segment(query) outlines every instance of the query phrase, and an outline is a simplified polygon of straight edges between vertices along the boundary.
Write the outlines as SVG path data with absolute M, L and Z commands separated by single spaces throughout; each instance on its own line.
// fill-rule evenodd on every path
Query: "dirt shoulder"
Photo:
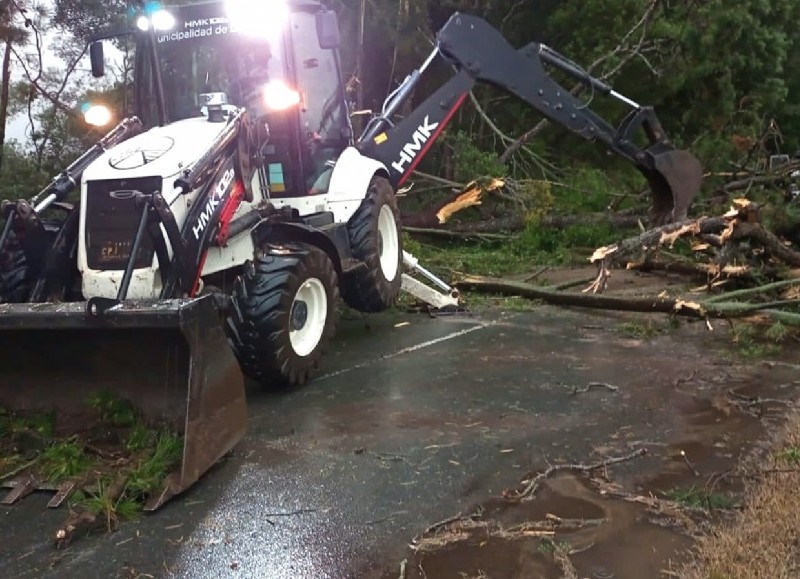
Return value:
M 785 425 L 775 433 L 771 441 L 756 453 L 748 464 L 743 464 L 738 474 L 745 482 L 745 491 L 742 498 L 743 509 L 730 521 L 715 526 L 710 533 L 699 537 L 693 550 L 692 558 L 677 575 L 686 579 L 716 578 L 737 579 L 757 579 L 762 578 L 779 579 L 797 577 L 800 573 L 800 529 L 797 525 L 797 514 L 800 510 L 800 409 L 793 407 L 788 413 Z

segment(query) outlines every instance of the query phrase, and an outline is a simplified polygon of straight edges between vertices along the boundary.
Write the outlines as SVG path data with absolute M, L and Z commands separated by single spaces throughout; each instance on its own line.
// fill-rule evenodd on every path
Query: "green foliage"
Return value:
M 778 461 L 789 466 L 796 466 L 800 464 L 800 448 L 794 447 L 790 447 L 781 451 L 777 456 Z
M 41 456 L 41 468 L 48 481 L 55 483 L 67 478 L 81 474 L 90 466 L 91 462 L 84 450 L 83 445 L 78 442 L 75 437 L 63 442 L 55 442 L 44 451 Z
M 742 357 L 748 359 L 761 359 L 780 354 L 785 339 L 792 335 L 792 331 L 777 322 L 765 330 L 751 324 L 743 323 L 734 323 L 733 332 L 733 341 Z
M 792 330 L 779 321 L 775 321 L 765 332 L 765 338 L 776 343 L 781 343 L 786 341 L 792 334 Z
M 123 427 L 129 427 L 134 426 L 137 416 L 136 410 L 131 401 L 119 398 L 117 395 L 107 392 L 100 392 L 90 397 L 89 404 L 92 408 L 98 412 L 102 423 L 112 426 Z
M 121 24 L 125 17 L 128 3 L 123 0 L 54 0 L 54 7 L 53 24 L 69 31 L 81 41 L 88 42 L 92 35 L 103 29 L 108 28 L 113 24 Z
M 706 489 L 693 486 L 689 488 L 680 488 L 672 489 L 665 494 L 667 498 L 690 508 L 700 508 L 709 510 L 722 509 L 732 509 L 736 504 L 734 498 L 726 494 L 715 492 L 711 492 Z
M 638 179 L 619 173 L 610 174 L 605 167 L 597 167 L 581 166 L 574 169 L 564 178 L 560 186 L 555 189 L 555 211 L 571 214 L 583 212 L 603 212 L 619 197 L 630 191 L 637 191 L 643 187 Z M 626 206 L 621 204 L 620 209 Z
M 652 320 L 648 318 L 642 321 L 635 321 L 623 322 L 617 326 L 617 331 L 628 337 L 636 339 L 648 339 L 665 333 L 674 328 L 673 323 L 669 322 L 665 323 Z
M 141 422 L 138 422 L 133 425 L 125 442 L 125 446 L 129 451 L 136 452 L 144 450 L 153 446 L 156 439 L 155 432 L 145 427 Z
M 585 260 L 597 247 L 606 245 L 617 237 L 620 233 L 607 223 L 595 224 L 576 224 L 561 228 L 541 227 L 533 221 L 510 245 L 510 251 L 526 259 L 532 264 L 555 265 L 567 265 L 581 263 L 586 263 Z
M 69 436 L 55 430 L 54 415 L 50 413 L 17 415 L 0 406 L 0 474 L 29 472 L 38 479 L 54 484 L 73 478 L 78 484 L 77 492 L 68 499 L 71 508 L 82 508 L 93 514 L 106 518 L 110 529 L 120 520 L 131 518 L 141 511 L 145 500 L 161 490 L 167 477 L 182 460 L 183 439 L 165 428 L 159 429 L 148 428 L 128 401 L 104 391 L 91 397 L 85 403 L 97 413 L 95 424 L 84 425 L 79 433 Z
M 0 200 L 5 199 L 15 200 L 21 198 L 27 198 L 31 197 L 44 187 L 53 176 L 45 168 L 37 166 L 35 160 L 15 143 L 5 145 L 3 152 L 3 164 L 0 170 Z
M 447 140 L 453 151 L 454 167 L 453 179 L 460 182 L 468 182 L 479 176 L 485 176 L 501 178 L 506 174 L 507 168 L 500 162 L 496 153 L 492 151 L 487 151 L 478 147 L 470 134 L 463 130 L 458 130 L 449 135 Z
M 183 445 L 181 439 L 164 430 L 159 433 L 153 454 L 130 472 L 127 485 L 128 490 L 135 495 L 145 495 L 158 489 L 172 467 L 179 463 L 182 457 Z
M 134 518 L 142 509 L 141 504 L 122 493 L 116 498 L 109 492 L 112 485 L 108 478 L 98 480 L 94 490 L 85 493 L 72 503 L 75 507 L 80 507 L 97 516 L 102 516 L 106 519 L 108 531 L 112 531 L 120 520 L 126 520 Z
M 416 256 L 436 273 L 447 278 L 453 272 L 500 277 L 528 272 L 541 265 L 567 265 L 584 264 L 595 248 L 613 242 L 621 233 L 606 224 L 594 225 L 576 224 L 561 229 L 543 228 L 532 222 L 519 235 L 512 237 L 507 241 L 479 241 L 472 243 L 440 243 L 432 245 L 407 236 L 404 243 L 407 250 Z
M 572 550 L 571 544 L 567 541 L 562 540 L 556 541 L 549 538 L 545 538 L 540 541 L 537 548 L 539 552 L 546 554 L 553 554 L 557 552 L 568 553 Z
M 687 145 L 694 142 L 693 148 L 708 165 L 728 168 L 727 163 L 737 150 L 731 139 L 737 135 L 756 139 L 771 118 L 776 117 L 780 126 L 784 119 L 793 119 L 798 101 L 787 101 L 797 83 L 787 71 L 791 55 L 796 55 L 800 40 L 796 25 L 800 6 L 791 0 L 744 0 L 733 5 L 723 0 L 712 0 L 704 3 L 663 4 L 655 13 L 647 35 L 645 47 L 659 43 L 668 51 L 649 51 L 645 59 L 633 59 L 615 79 L 616 89 L 638 101 L 654 105 L 668 133 L 676 143 Z M 593 0 L 589 2 L 565 2 L 548 21 L 548 30 L 553 36 L 552 44 L 578 62 L 589 63 L 609 52 L 633 26 L 643 12 L 645 3 L 638 0 Z M 620 108 L 597 97 L 593 104 L 605 116 Z M 612 58 L 599 68 L 609 70 L 619 62 Z M 796 147 L 797 135 L 784 134 Z M 647 64 L 653 65 L 659 74 L 654 74 Z
M 0 438 L 9 437 L 10 439 L 29 432 L 34 434 L 34 436 L 42 438 L 52 437 L 55 432 L 55 415 L 51 412 L 42 412 L 19 414 L 15 414 L 4 408 L 0 407 Z

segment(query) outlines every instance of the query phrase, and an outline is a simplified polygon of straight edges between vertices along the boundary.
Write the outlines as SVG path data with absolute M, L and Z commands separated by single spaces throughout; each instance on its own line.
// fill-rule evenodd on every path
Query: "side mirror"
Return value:
M 92 75 L 96 78 L 104 77 L 104 52 L 103 41 L 94 41 L 89 45 Z
M 321 49 L 335 49 L 340 47 L 340 33 L 337 16 L 335 12 L 331 10 L 327 10 L 316 13 L 316 26 L 318 41 Z

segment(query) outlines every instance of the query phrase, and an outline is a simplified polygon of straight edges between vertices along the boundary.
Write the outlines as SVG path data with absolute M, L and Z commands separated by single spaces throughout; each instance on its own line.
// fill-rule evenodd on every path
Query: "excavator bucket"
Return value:
M 652 203 L 650 219 L 653 225 L 659 225 L 682 220 L 686 218 L 688 209 L 701 187 L 703 180 L 703 169 L 701 164 L 695 156 L 686 150 L 668 150 L 653 154 L 653 169 L 642 169 L 650 185 L 652 196 Z
M 246 409 L 244 379 L 227 339 L 211 295 L 196 299 L 180 299 L 152 302 L 129 302 L 90 314 L 86 302 L 69 303 L 0 304 L 0 436 L 4 419 L 7 431 L 30 415 L 47 415 L 53 418 L 54 439 L 78 441 L 95 455 L 104 456 L 117 465 L 131 464 L 120 451 L 133 440 L 118 434 L 118 449 L 111 444 L 113 437 L 103 436 L 100 443 L 93 440 L 114 430 L 105 421 L 98 425 L 97 401 L 110 396 L 112 400 L 127 401 L 134 410 L 138 424 L 158 432 L 168 429 L 174 440 L 183 441 L 178 459 L 178 443 L 172 447 L 176 461 L 144 501 L 144 510 L 154 510 L 175 495 L 190 487 L 244 436 L 246 428 Z M 81 488 L 80 474 L 52 484 L 32 468 L 7 475 L 0 484 L 12 489 L 1 502 L 9 505 L 38 489 L 57 491 L 48 506 L 57 507 L 73 491 Z M 31 449 L 15 448 L 22 454 Z M 113 414 L 114 406 L 104 409 Z

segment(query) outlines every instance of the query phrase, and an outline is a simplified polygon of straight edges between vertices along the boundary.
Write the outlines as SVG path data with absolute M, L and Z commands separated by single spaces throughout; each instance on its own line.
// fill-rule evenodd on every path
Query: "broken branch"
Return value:
M 569 464 L 553 465 L 549 467 L 543 472 L 537 475 L 528 482 L 524 489 L 520 491 L 512 490 L 506 490 L 503 494 L 504 498 L 516 501 L 531 500 L 543 481 L 557 472 L 566 470 L 577 471 L 586 473 L 595 470 L 631 460 L 647 453 L 647 449 L 639 449 L 629 454 L 621 457 L 610 458 L 590 465 L 580 464 Z
M 575 395 L 589 392 L 593 388 L 604 388 L 613 391 L 618 391 L 619 387 L 607 383 L 601 382 L 591 382 L 586 387 L 582 388 L 573 387 L 572 395 Z

